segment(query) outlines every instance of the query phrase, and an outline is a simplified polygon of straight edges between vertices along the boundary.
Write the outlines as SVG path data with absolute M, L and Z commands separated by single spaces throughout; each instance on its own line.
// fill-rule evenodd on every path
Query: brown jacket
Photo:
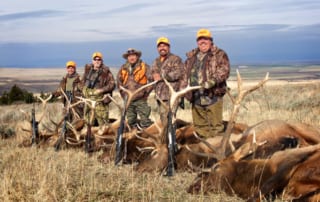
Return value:
M 160 57 L 156 58 L 153 63 L 152 65 L 151 72 L 152 74 L 157 73 L 166 78 L 172 86 L 175 91 L 178 91 L 180 88 L 180 83 L 184 73 L 184 68 L 183 63 L 180 57 L 170 53 L 166 59 L 162 62 L 160 61 Z M 164 101 L 168 101 L 170 98 L 170 94 L 168 86 L 165 84 L 163 80 L 159 80 L 161 81 L 158 81 L 155 87 L 155 91 L 157 98 L 158 98 Z
M 117 84 L 118 88 L 121 86 L 133 92 L 134 91 L 146 84 L 152 81 L 152 76 L 151 74 L 149 65 L 140 60 L 136 63 L 136 64 L 131 73 L 129 71 L 130 65 L 128 62 L 122 65 L 118 73 L 117 78 Z M 153 88 L 152 86 L 141 91 L 137 94 L 134 96 L 133 100 L 143 99 L 147 99 L 149 95 Z M 125 94 L 124 92 L 120 90 L 120 93 L 123 98 Z
M 71 94 L 72 92 L 72 98 L 71 102 L 74 103 L 77 101 L 76 96 L 79 97 L 83 96 L 82 95 L 82 86 L 79 74 L 75 72 L 75 73 L 71 76 L 75 78 L 72 85 L 73 87 Z M 61 89 L 66 93 L 66 86 L 68 77 L 69 77 L 67 73 L 62 79 L 60 82 L 59 87 L 52 93 L 53 97 L 56 97 L 63 96 L 62 101 L 65 105 L 66 101 L 66 98 L 64 97 L 62 92 Z
M 228 79 L 230 72 L 230 66 L 229 59 L 227 55 L 223 50 L 218 48 L 217 46 L 213 45 L 207 54 L 207 58 L 205 61 L 204 67 L 202 72 L 203 82 L 211 80 L 215 82 L 215 86 L 210 89 L 207 89 L 203 92 L 210 97 L 217 96 L 222 96 L 226 93 L 227 87 L 226 80 Z M 185 71 L 186 73 L 183 78 L 182 87 L 186 87 L 190 79 L 192 69 L 197 59 L 197 55 L 200 49 L 196 48 L 187 53 L 187 58 L 185 62 Z M 189 101 L 193 102 L 193 93 L 189 91 L 185 96 Z M 201 83 L 198 84 L 201 85 Z
M 112 92 L 115 88 L 115 80 L 109 68 L 103 64 L 102 64 L 99 71 L 99 76 L 96 83 L 94 87 L 94 89 L 101 89 L 103 90 L 103 94 L 112 94 Z M 92 69 L 93 71 L 93 66 L 92 64 L 88 64 L 86 65 L 85 66 L 85 70 L 82 78 L 83 84 L 84 85 L 88 87 L 88 83 L 90 82 L 90 77 L 89 79 Z M 102 102 L 107 103 L 109 103 L 111 99 L 107 98 Z

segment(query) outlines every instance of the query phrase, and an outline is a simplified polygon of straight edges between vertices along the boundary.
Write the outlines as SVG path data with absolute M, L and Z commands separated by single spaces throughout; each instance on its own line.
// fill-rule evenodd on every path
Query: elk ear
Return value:
M 232 154 L 233 159 L 238 162 L 239 161 L 244 158 L 253 153 L 251 145 L 251 143 L 245 143 Z

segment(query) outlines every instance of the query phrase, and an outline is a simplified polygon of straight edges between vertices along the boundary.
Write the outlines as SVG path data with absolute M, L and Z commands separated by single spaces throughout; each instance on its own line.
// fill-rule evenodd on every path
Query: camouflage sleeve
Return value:
M 219 50 L 218 52 L 217 63 L 217 70 L 213 77 L 216 83 L 221 83 L 225 82 L 228 78 L 230 73 L 230 64 L 229 59 L 227 55 L 223 50 Z
M 56 90 L 52 92 L 52 96 L 54 97 L 58 97 L 62 95 L 61 88 L 63 88 L 64 84 L 64 77 L 63 77 L 60 82 L 58 88 Z
M 112 92 L 114 90 L 115 86 L 115 80 L 110 70 L 108 68 L 107 74 L 107 78 L 105 84 L 105 86 L 103 88 L 103 92 L 108 93 Z
M 167 73 L 168 81 L 171 82 L 177 81 L 182 78 L 183 72 L 184 74 L 184 69 L 182 61 L 180 57 L 174 57 L 173 62 L 172 60 L 172 65 L 171 69 L 170 67 L 171 71 Z
M 155 81 L 154 80 L 152 75 L 152 71 L 149 65 L 145 64 L 147 69 L 146 74 L 148 81 L 148 83 Z M 153 90 L 154 86 L 149 86 L 151 87 L 147 87 L 145 90 L 145 93 L 150 94 L 151 91 Z
M 180 89 L 183 89 L 187 87 L 189 83 L 188 70 L 190 61 L 187 59 L 184 64 L 183 68 L 183 72 L 184 72 L 182 76 L 182 78 L 180 84 Z M 187 100 L 191 101 L 192 99 L 192 92 L 189 92 L 184 95 L 184 96 Z
M 156 63 L 158 62 L 155 60 L 154 61 L 151 67 L 151 74 L 160 73 L 160 69 L 158 67 Z
M 123 81 L 122 80 L 121 73 L 122 67 L 121 67 L 117 74 L 117 87 L 119 90 L 119 92 L 122 98 L 123 97 L 125 96 L 125 94 L 120 88 L 120 86 L 123 86 Z

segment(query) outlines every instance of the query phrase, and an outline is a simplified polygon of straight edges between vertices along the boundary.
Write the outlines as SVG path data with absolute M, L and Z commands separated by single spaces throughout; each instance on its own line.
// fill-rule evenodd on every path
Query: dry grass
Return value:
M 89 156 L 81 149 L 69 149 L 55 152 L 53 148 L 21 148 L 17 146 L 23 135 L 23 131 L 15 131 L 16 125 L 21 124 L 25 117 L 23 113 L 19 112 L 20 108 L 31 113 L 31 105 L 14 105 L 10 106 L 0 106 L 0 129 L 1 135 L 10 130 L 16 132 L 15 138 L 0 139 L 0 201 L 240 201 L 239 198 L 226 196 L 225 194 L 195 195 L 187 194 L 185 190 L 191 184 L 197 173 L 181 172 L 170 178 L 162 176 L 157 173 L 142 174 L 133 171 L 132 165 L 114 166 L 113 163 L 107 164 L 102 164 L 97 161 L 98 152 Z M 299 121 L 320 127 L 320 81 L 299 84 L 291 83 L 287 85 L 267 85 L 247 97 L 236 120 L 250 125 L 266 119 L 279 119 L 289 121 Z M 56 121 L 62 118 L 60 103 L 51 103 L 49 108 L 46 120 L 50 117 Z M 185 111 L 179 110 L 178 117 L 188 121 L 192 121 L 189 104 Z M 230 99 L 225 95 L 224 117 L 227 121 L 231 108 Z M 154 117 L 158 118 L 154 99 L 150 97 Z M 112 106 L 111 117 L 118 118 L 119 113 L 115 106 Z M 232 94 L 236 95 L 236 89 L 232 87 Z M 41 106 L 37 105 L 37 110 Z

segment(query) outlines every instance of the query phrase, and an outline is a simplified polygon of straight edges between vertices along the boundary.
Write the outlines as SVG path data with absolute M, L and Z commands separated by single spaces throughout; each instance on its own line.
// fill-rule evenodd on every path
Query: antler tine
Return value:
M 66 123 L 69 127 L 76 137 L 77 141 L 79 141 L 81 136 L 78 131 L 74 128 L 72 124 L 67 121 Z
M 189 82 L 187 87 L 181 90 L 177 91 L 175 91 L 168 81 L 164 78 L 163 79 L 163 80 L 168 87 L 171 95 L 170 98 L 170 108 L 173 109 L 173 107 L 177 99 L 186 93 L 190 91 L 199 89 L 202 87 L 200 86 L 191 86 L 190 87 Z
M 151 138 L 153 137 L 149 138 L 151 139 L 142 137 L 135 133 L 134 136 L 139 139 L 153 144 L 156 145 L 157 145 L 157 142 L 156 141 Z
M 123 107 L 117 103 L 117 101 L 112 97 L 113 96 L 107 95 L 110 100 L 121 110 L 123 110 Z
M 120 85 L 120 89 L 124 91 L 128 96 L 127 99 L 127 103 L 125 107 L 127 109 L 132 100 L 134 96 L 135 95 L 144 89 L 153 85 L 157 83 L 157 81 L 152 81 L 154 82 L 151 82 L 147 84 L 142 86 L 134 91 L 133 92 L 127 89 Z
M 202 138 L 197 135 L 196 132 L 193 132 L 193 135 L 203 143 L 211 150 L 215 153 L 217 153 L 216 149 L 213 148 L 213 147 L 209 142 Z
M 238 87 L 238 95 L 235 100 L 233 110 L 230 116 L 229 122 L 223 138 L 222 143 L 221 151 L 224 156 L 225 156 L 226 147 L 228 143 L 228 141 L 231 146 L 231 148 L 234 148 L 232 144 L 229 140 L 230 140 L 231 132 L 234 125 L 235 120 L 240 108 L 240 104 L 242 100 L 243 100 L 245 96 L 259 88 L 268 81 L 269 77 L 269 73 L 267 73 L 264 79 L 254 86 L 244 91 L 242 89 L 242 80 L 239 72 L 237 69 Z
M 62 93 L 65 98 L 65 99 L 67 102 L 67 108 L 72 110 L 73 115 L 79 119 L 80 117 L 79 116 L 75 111 L 73 107 L 77 105 L 71 105 L 71 102 L 65 92 L 62 88 L 60 88 Z
M 45 110 L 47 103 L 52 97 L 52 95 L 49 95 L 48 98 L 44 99 L 39 96 L 36 97 L 42 102 L 42 114 L 41 114 L 38 122 L 40 123 L 44 116 Z

